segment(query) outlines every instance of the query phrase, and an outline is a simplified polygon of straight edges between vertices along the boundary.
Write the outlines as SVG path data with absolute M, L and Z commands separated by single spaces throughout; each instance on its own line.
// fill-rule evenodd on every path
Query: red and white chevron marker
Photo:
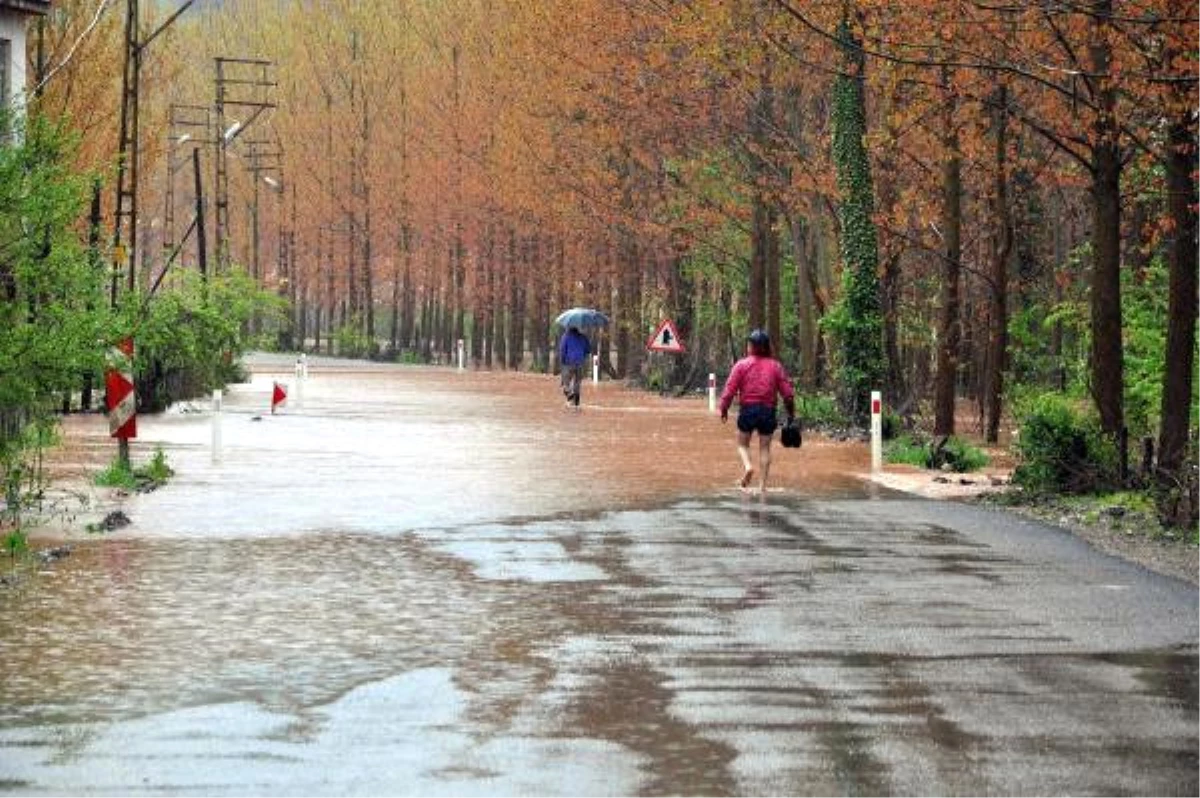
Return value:
M 109 364 L 105 375 L 106 391 L 106 401 L 111 437 L 123 440 L 136 438 L 136 397 L 133 379 L 133 364 L 134 344 L 131 336 L 123 339 L 109 351 Z

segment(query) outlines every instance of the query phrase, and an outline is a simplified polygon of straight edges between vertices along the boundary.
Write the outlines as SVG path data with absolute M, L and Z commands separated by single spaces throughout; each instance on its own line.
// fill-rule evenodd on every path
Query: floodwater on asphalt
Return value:
M 291 381 L 290 361 L 262 359 L 255 379 L 227 394 L 221 458 L 214 463 L 207 405 L 142 419 L 135 460 L 161 445 L 177 474 L 165 489 L 121 501 L 133 525 L 105 536 L 73 534 L 74 553 L 0 593 L 0 794 L 526 795 L 1086 793 L 1192 795 L 1197 789 L 1196 603 L 1192 587 L 1144 574 L 1018 525 L 991 535 L 987 513 L 934 523 L 923 503 L 878 499 L 852 476 L 866 449 L 809 438 L 799 452 L 776 449 L 769 494 L 750 498 L 731 487 L 738 470 L 731 429 L 708 414 L 703 399 L 669 400 L 587 383 L 582 412 L 564 409 L 551 377 L 314 362 L 302 396 L 276 417 L 267 410 L 272 379 Z M 72 419 L 64 470 L 105 462 L 112 452 L 98 419 Z

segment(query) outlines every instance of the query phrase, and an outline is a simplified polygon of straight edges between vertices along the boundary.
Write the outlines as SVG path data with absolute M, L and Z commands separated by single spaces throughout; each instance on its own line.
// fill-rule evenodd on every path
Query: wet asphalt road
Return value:
M 729 431 L 705 414 L 702 402 L 663 403 L 606 386 L 587 392 L 578 417 L 555 406 L 551 379 L 398 369 L 359 370 L 314 362 L 303 405 L 256 422 L 275 361 L 262 359 L 254 382 L 230 391 L 221 462 L 212 463 L 206 412 L 144 419 L 140 452 L 160 442 L 179 474 L 166 490 L 124 501 L 134 526 L 104 538 L 78 536 L 74 555 L 0 595 L 0 793 L 230 795 L 1104 794 L 1193 795 L 1197 793 L 1197 590 L 1101 554 L 1064 533 L 981 508 L 896 498 L 837 477 L 845 452 L 808 440 L 801 459 L 779 460 L 777 490 L 754 499 L 722 486 L 733 463 Z

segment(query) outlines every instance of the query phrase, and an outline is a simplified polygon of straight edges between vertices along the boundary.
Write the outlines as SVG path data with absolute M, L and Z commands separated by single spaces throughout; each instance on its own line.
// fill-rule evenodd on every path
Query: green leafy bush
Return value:
M 892 463 L 911 465 L 922 468 L 927 467 L 928 457 L 927 443 L 915 440 L 910 436 L 905 435 L 897 437 L 886 444 L 884 448 L 884 455 L 887 462 Z
M 846 419 L 839 406 L 835 397 L 822 394 L 803 394 L 797 393 L 795 399 L 797 416 L 805 426 L 842 426 L 846 425 Z
M 166 408 L 173 401 L 194 397 L 242 378 L 237 361 L 249 343 L 243 332 L 247 322 L 256 314 L 278 313 L 281 307 L 277 296 L 261 288 L 241 269 L 235 267 L 202 281 L 194 271 L 176 274 L 176 285 L 147 302 L 126 297 L 125 317 L 140 318 L 137 327 L 135 373 L 140 411 L 153 412 Z
M 989 460 L 985 452 L 958 437 L 952 436 L 937 440 L 922 440 L 912 435 L 902 434 L 885 444 L 884 456 L 888 462 L 913 465 L 921 468 L 950 470 L 959 473 L 974 471 L 986 466 Z
M 144 490 L 156 488 L 164 484 L 174 473 L 167 463 L 165 455 L 161 448 L 157 448 L 150 461 L 141 467 L 133 468 L 116 458 L 107 468 L 95 476 L 94 481 L 97 486 L 120 488 L 130 490 Z
M 1118 468 L 1116 446 L 1101 431 L 1097 419 L 1076 406 L 1062 395 L 1050 393 L 1042 395 L 1017 410 L 1020 431 L 1014 446 L 1020 462 L 1013 475 L 1014 482 L 1028 489 L 1074 493 L 1085 493 L 1109 488 L 1117 484 Z

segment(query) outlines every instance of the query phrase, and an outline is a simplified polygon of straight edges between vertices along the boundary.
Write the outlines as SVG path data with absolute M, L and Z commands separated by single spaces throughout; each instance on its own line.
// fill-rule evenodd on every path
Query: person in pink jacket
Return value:
M 748 335 L 746 356 L 735 363 L 726 382 L 720 401 L 720 415 L 723 423 L 727 421 L 729 409 L 736 395 L 739 403 L 739 413 L 737 419 L 737 448 L 744 470 L 738 485 L 744 489 L 748 488 L 754 476 L 750 451 L 750 439 L 756 430 L 759 435 L 759 492 L 765 492 L 771 460 L 770 449 L 773 435 L 778 425 L 776 414 L 777 395 L 783 397 L 789 422 L 795 416 L 794 389 L 781 363 L 773 357 L 769 335 L 761 329 L 755 329 Z

